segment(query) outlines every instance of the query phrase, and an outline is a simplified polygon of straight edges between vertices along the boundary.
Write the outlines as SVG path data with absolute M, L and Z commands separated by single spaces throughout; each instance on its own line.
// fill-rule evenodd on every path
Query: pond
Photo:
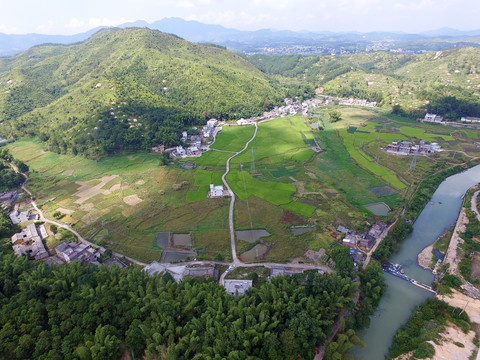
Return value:
M 365 205 L 364 206 L 375 215 L 378 216 L 387 216 L 390 210 L 391 210 L 389 206 L 386 203 L 382 202 L 376 202 L 378 203 L 373 203 Z
M 258 240 L 259 238 L 268 236 L 272 235 L 269 232 L 264 229 L 257 229 L 253 230 L 244 230 L 236 231 L 235 234 L 237 238 L 237 239 L 245 241 L 252 243 Z
M 264 254 L 268 252 L 268 246 L 264 244 L 257 244 L 256 246 L 249 250 L 241 254 L 240 257 L 243 261 L 254 261 L 263 256 Z

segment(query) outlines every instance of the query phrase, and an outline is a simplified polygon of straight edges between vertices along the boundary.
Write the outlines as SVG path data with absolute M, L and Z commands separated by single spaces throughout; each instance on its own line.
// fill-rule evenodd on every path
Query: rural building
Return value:
M 349 247 L 350 248 L 355 248 L 356 246 L 356 237 L 355 235 L 347 234 L 343 240 L 342 241 L 343 245 L 345 245 Z
M 351 249 L 350 252 L 350 256 L 354 262 L 359 263 L 363 263 L 364 261 L 364 254 L 361 252 L 360 251 Z
M 38 214 L 30 215 L 28 210 L 20 212 L 16 210 L 9 214 L 9 216 L 13 224 L 18 224 L 24 222 L 36 220 L 38 219 Z
M 181 265 L 175 266 L 167 266 L 156 261 L 154 261 L 143 269 L 145 271 L 151 276 L 164 274 L 165 273 L 169 273 L 177 283 L 183 280 L 184 274 L 186 267 Z
M 444 151 L 438 143 L 434 142 L 428 144 L 426 141 L 422 140 L 419 145 L 412 145 L 412 143 L 408 141 L 393 142 L 388 145 L 385 151 L 392 154 L 406 156 L 411 155 L 415 155 L 415 154 L 424 156 L 431 153 L 440 152 Z
M 0 203 L 2 203 L 2 208 L 5 209 L 11 206 L 16 203 L 16 202 L 20 196 L 20 194 L 15 191 L 10 191 L 6 192 L 0 193 Z
M 361 238 L 359 242 L 359 246 L 370 249 L 371 248 L 375 245 L 376 241 L 376 238 L 372 236 L 367 234 Z
M 97 260 L 101 255 L 102 252 L 96 250 L 92 248 L 88 245 L 83 243 L 78 243 L 71 241 L 73 242 L 63 242 L 54 248 L 58 257 L 67 263 L 70 263 L 71 261 L 88 262 L 97 265 L 101 265 Z
M 245 118 L 241 118 L 243 119 L 237 120 L 237 125 L 241 126 L 250 124 L 250 122 L 249 121 L 244 119 Z
M 351 230 L 344 227 L 345 226 L 339 225 L 336 230 L 341 233 L 346 234 L 348 234 Z
M 253 281 L 251 280 L 250 280 L 225 279 L 227 280 L 224 280 L 224 286 L 226 290 L 226 292 L 233 295 L 237 294 L 240 295 L 244 295 L 248 289 L 249 290 L 253 285 Z
M 193 277 L 212 277 L 216 279 L 220 278 L 219 277 L 219 274 L 218 269 L 212 266 L 209 266 L 205 267 L 188 267 L 186 268 L 184 273 L 184 277 L 188 276 Z
M 208 194 L 208 197 L 212 198 L 219 197 L 223 197 L 224 195 L 224 190 L 222 185 L 219 185 L 215 186 L 214 184 L 210 184 L 210 190 Z
M 381 236 L 381 235 L 386 228 L 387 227 L 385 223 L 378 221 L 380 222 L 377 222 L 372 226 L 367 235 L 369 235 L 376 239 Z
M 439 115 L 435 114 L 431 114 L 427 113 L 422 121 L 425 122 L 438 123 L 442 123 L 443 121 L 443 117 Z
M 218 122 L 218 120 L 213 118 L 207 121 L 207 126 L 209 127 L 213 127 L 217 126 Z
M 26 255 L 33 259 L 38 260 L 48 257 L 48 252 L 46 251 L 42 241 L 43 237 L 42 234 L 46 235 L 46 231 L 43 224 L 37 227 L 35 224 L 30 224 L 19 233 L 13 235 L 11 239 L 14 252 L 18 256 Z M 41 231 L 40 228 L 44 228 Z
M 470 123 L 480 123 L 480 118 L 476 117 L 461 117 L 461 122 Z
M 155 147 L 152 147 L 151 150 L 158 153 L 161 153 L 165 151 L 165 146 L 163 145 L 159 145 Z

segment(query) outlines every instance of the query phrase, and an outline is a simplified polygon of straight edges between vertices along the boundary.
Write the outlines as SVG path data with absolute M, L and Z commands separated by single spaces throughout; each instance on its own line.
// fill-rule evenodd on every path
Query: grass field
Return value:
M 224 126 L 222 129 L 221 135 L 218 135 L 215 142 L 212 146 L 213 148 L 221 150 L 225 150 L 235 152 L 240 151 L 244 147 L 246 142 L 253 136 L 255 130 L 255 126 Z
M 420 140 L 424 140 L 432 142 L 438 141 L 438 137 L 446 141 L 451 141 L 455 140 L 451 135 L 447 134 L 432 134 L 426 133 L 426 130 L 421 128 L 406 126 L 402 126 L 400 129 L 401 133 L 409 137 L 413 137 L 418 139 Z

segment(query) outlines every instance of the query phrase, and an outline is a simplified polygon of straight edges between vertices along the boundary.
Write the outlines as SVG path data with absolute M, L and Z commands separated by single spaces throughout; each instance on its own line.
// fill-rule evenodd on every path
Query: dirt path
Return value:
M 471 200 L 471 209 L 476 215 L 478 221 L 480 222 L 480 212 L 479 214 L 477 203 L 478 195 L 480 192 L 480 190 L 474 193 Z
M 443 262 L 449 264 L 448 272 L 451 274 L 459 274 L 458 265 L 460 260 L 457 256 L 457 248 L 459 244 L 463 243 L 463 239 L 460 238 L 460 234 L 464 232 L 466 224 L 468 224 L 468 219 L 465 208 L 462 207 L 453 232 L 452 237 Z

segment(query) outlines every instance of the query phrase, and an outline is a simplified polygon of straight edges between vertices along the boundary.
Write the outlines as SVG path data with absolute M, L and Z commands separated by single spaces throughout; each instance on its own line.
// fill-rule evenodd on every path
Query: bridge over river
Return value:
M 383 267 L 383 271 L 415 285 L 426 290 L 436 294 L 436 292 L 432 287 L 422 283 L 414 279 L 409 277 L 403 273 L 403 269 L 401 265 L 389 263 L 386 263 Z

